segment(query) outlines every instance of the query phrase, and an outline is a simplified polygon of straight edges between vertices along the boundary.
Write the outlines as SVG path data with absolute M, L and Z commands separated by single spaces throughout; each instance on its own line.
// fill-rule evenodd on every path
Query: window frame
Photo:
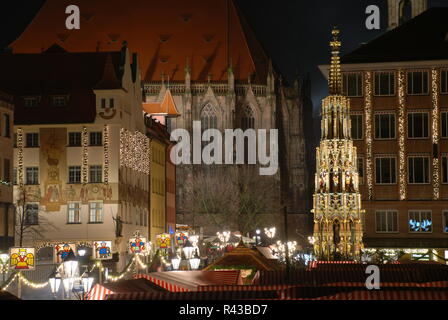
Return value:
M 67 107 L 69 103 L 69 96 L 67 95 L 61 94 L 57 94 L 55 95 L 51 95 L 50 98 L 51 106 L 54 107 L 60 108 Z M 57 101 L 61 101 L 65 102 L 63 104 L 57 103 L 55 102 Z
M 440 94 L 448 94 L 448 68 L 442 68 L 439 75 L 440 77 Z M 445 81 L 446 91 L 443 91 L 443 73 L 445 73 Z
M 353 71 L 355 72 L 344 72 L 342 76 L 342 86 L 343 94 L 347 97 L 355 97 L 353 98 L 359 97 L 363 97 L 364 95 L 363 80 L 363 72 L 357 71 L 359 72 Z M 355 89 L 356 93 L 356 95 L 349 95 L 348 84 L 349 82 L 345 80 L 350 76 L 356 76 L 356 82 L 357 88 Z M 361 78 L 360 81 L 360 86 L 358 87 L 359 76 Z
M 40 96 L 34 96 L 30 95 L 32 96 L 24 96 L 22 97 L 24 102 L 24 107 L 27 108 L 35 108 L 39 107 L 40 101 Z M 27 101 L 34 101 L 37 103 L 33 104 L 28 104 Z
M 448 210 L 442 210 L 442 232 L 444 233 L 448 233 Z
M 30 167 L 26 167 L 25 170 L 25 185 L 39 185 L 39 167 L 37 166 L 32 166 Z M 28 172 L 29 168 L 30 170 L 33 169 L 33 172 L 35 168 L 35 173 L 34 172 L 33 174 L 33 178 L 36 173 L 36 176 L 37 182 L 32 183 L 28 183 L 30 182 L 28 178 Z M 32 179 L 34 180 L 34 178 Z
M 412 155 L 412 154 L 407 156 L 407 183 L 411 185 L 426 185 L 431 184 L 431 173 L 430 156 L 428 155 Z M 410 165 L 410 159 L 412 158 L 422 158 L 427 159 L 428 169 L 428 182 L 410 182 L 410 178 L 411 176 L 409 171 L 411 166 Z M 413 174 L 415 178 L 415 163 L 414 165 L 414 170 Z M 425 178 L 426 176 L 424 172 Z M 424 161 L 423 164 L 425 163 Z
M 391 97 L 396 95 L 396 89 L 397 91 L 396 84 L 396 72 L 393 70 L 386 70 L 382 71 L 374 71 L 373 82 L 373 96 L 382 97 Z M 392 93 L 386 94 L 379 92 L 377 94 L 377 83 L 376 79 L 377 75 L 381 75 L 379 74 L 389 74 L 389 92 L 391 91 L 390 89 L 390 85 L 393 84 L 393 88 Z M 382 90 L 381 89 L 381 81 L 378 81 L 379 85 L 378 91 Z M 391 83 L 390 79 L 390 75 L 394 76 L 393 77 L 393 81 Z M 378 79 L 381 80 L 381 78 Z
M 103 146 L 103 136 L 102 131 L 93 131 L 89 132 L 89 146 Z M 97 135 L 100 136 L 100 142 L 92 144 L 94 143 L 91 142 L 95 139 L 92 139 L 93 135 Z M 99 137 L 95 138 L 96 139 Z
M 77 201 L 69 201 L 71 202 L 67 202 L 67 224 L 81 224 L 81 206 L 82 206 L 81 202 Z M 77 219 L 73 219 L 74 221 L 70 221 L 70 213 L 71 211 L 78 212 L 78 221 L 75 221 Z M 71 204 L 78 205 L 77 208 L 70 208 L 70 205 L 73 205 Z M 74 214 L 74 216 L 75 218 L 76 214 Z
M 103 167 L 104 166 L 95 164 L 96 165 L 89 165 L 89 183 L 103 183 Z M 92 175 L 93 173 L 97 175 L 96 178 L 98 178 L 98 171 L 100 175 L 100 178 L 98 182 L 98 179 L 92 179 Z
M 410 96 L 420 96 L 429 95 L 430 89 L 430 82 L 429 71 L 427 70 L 407 70 L 406 93 Z M 427 89 L 426 93 L 410 93 L 410 88 L 409 75 L 411 74 L 415 74 L 418 73 L 426 74 L 426 89 Z M 424 76 L 422 76 L 422 89 L 423 91 L 424 83 Z M 412 81 L 412 90 L 414 86 L 414 80 L 411 75 Z
M 442 153 L 441 158 L 441 183 L 444 184 L 448 184 L 448 154 L 446 153 Z M 443 162 L 444 158 L 446 162 L 446 168 L 444 171 L 443 166 Z M 444 178 L 446 178 L 445 182 L 444 179 Z
M 72 132 L 68 132 L 68 147 L 81 147 L 82 145 L 82 133 L 78 131 L 70 131 Z M 73 144 L 71 143 L 72 141 L 71 137 L 75 136 L 79 135 L 79 144 Z M 76 140 L 75 138 L 74 140 Z
M 440 111 L 440 138 L 443 139 L 448 139 L 448 110 L 444 109 Z M 444 129 L 443 131 L 444 114 L 445 116 L 445 133 L 446 135 L 444 137 L 443 133 Z
M 93 201 L 89 202 L 89 214 L 88 223 L 91 224 L 99 224 L 104 222 L 104 214 L 103 216 L 104 203 L 102 202 L 96 201 Z M 92 220 L 92 210 L 96 211 L 95 212 L 95 220 Z M 99 221 L 96 219 L 98 216 L 96 212 L 99 210 L 100 212 L 100 217 Z M 95 204 L 95 205 L 93 208 L 92 205 Z M 97 205 L 100 204 L 100 205 L 98 208 Z
M 399 212 L 398 210 L 388 209 L 377 209 L 379 210 L 375 210 L 375 233 L 380 233 L 380 234 L 384 233 L 388 233 L 388 234 L 392 233 L 396 233 L 395 234 L 400 232 L 399 223 Z M 380 212 L 385 213 L 386 219 L 386 229 L 390 229 L 388 227 L 388 217 L 387 217 L 389 213 L 395 213 L 396 221 L 396 230 L 392 231 L 378 231 L 378 221 L 377 217 L 379 213 L 382 213 Z
M 424 234 L 433 233 L 433 223 L 432 210 L 420 209 L 415 209 L 411 210 L 408 210 L 408 217 L 407 221 L 408 227 L 408 233 L 419 234 Z M 421 213 L 424 212 L 428 213 L 430 214 L 431 222 L 431 231 L 413 231 L 410 229 L 411 227 L 409 223 L 410 222 L 410 218 L 411 212 L 414 213 L 418 212 L 419 214 L 419 219 L 421 222 Z
M 39 133 L 37 132 L 26 132 L 25 135 L 25 147 L 28 148 L 39 148 Z M 32 142 L 36 142 L 36 145 L 29 145 L 28 137 L 36 137 L 36 139 L 31 139 Z M 34 141 L 35 140 L 37 141 Z
M 430 135 L 430 121 L 429 112 L 427 111 L 411 111 L 407 112 L 407 139 L 416 140 L 420 140 L 429 139 Z M 426 114 L 426 116 L 427 122 L 426 120 L 427 128 L 427 136 L 423 137 L 410 137 L 410 123 L 412 123 L 412 128 L 413 132 L 415 131 L 414 128 L 413 121 L 411 122 L 409 121 L 409 117 L 410 115 L 414 115 L 417 114 Z M 423 129 L 422 132 L 424 132 L 424 128 L 421 129 Z
M 82 179 L 82 170 L 81 165 L 71 165 L 69 166 L 68 167 L 68 184 L 80 184 Z M 79 168 L 79 181 L 72 180 L 71 177 L 71 169 L 75 169 L 73 168 Z
M 39 225 L 39 213 L 40 207 L 38 202 L 30 202 L 25 204 L 25 214 L 24 221 L 24 225 L 29 226 L 34 226 Z M 35 222 L 34 220 L 32 221 L 36 223 L 30 223 L 29 218 L 29 206 L 37 207 L 37 209 L 35 213 Z
M 363 123 L 364 117 L 362 113 L 351 113 L 350 116 L 351 129 L 350 132 L 352 140 L 357 141 L 364 140 L 364 128 Z M 361 131 L 360 138 L 354 138 L 353 135 L 353 117 L 360 117 L 361 119 L 362 120 L 356 122 L 358 123 L 360 122 Z
M 397 123 L 396 120 L 396 114 L 393 112 L 378 112 L 374 113 L 374 124 L 373 122 L 374 130 L 374 139 L 377 140 L 395 140 L 397 139 L 396 130 Z M 394 123 L 393 130 L 393 134 L 394 132 L 393 138 L 387 138 L 377 137 L 376 134 L 377 125 L 376 124 L 376 118 L 377 116 L 381 117 L 382 116 L 387 116 L 385 115 L 389 116 L 389 123 L 391 120 L 390 116 L 393 116 Z M 378 120 L 380 120 L 379 123 L 381 123 L 381 118 Z M 380 134 L 381 132 L 381 127 L 380 129 Z
M 396 185 L 397 183 L 397 156 L 395 155 L 377 155 L 374 157 L 375 161 L 375 185 Z M 377 172 L 378 168 L 377 163 L 377 159 L 394 159 L 394 162 L 395 182 L 391 182 L 387 183 L 382 182 L 378 183 L 376 178 L 377 176 Z M 380 175 L 381 177 L 381 172 Z

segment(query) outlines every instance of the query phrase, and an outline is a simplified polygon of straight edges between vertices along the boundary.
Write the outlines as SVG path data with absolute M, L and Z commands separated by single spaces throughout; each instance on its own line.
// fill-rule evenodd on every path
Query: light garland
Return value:
M 365 122 L 366 130 L 365 134 L 366 148 L 366 168 L 368 195 L 368 199 L 371 200 L 373 196 L 373 181 L 372 158 L 372 85 L 371 81 L 372 75 L 371 71 L 366 72 L 364 77 L 365 81 Z
M 432 102 L 432 141 L 433 145 L 438 147 L 439 139 L 439 114 L 438 91 L 438 71 L 433 67 L 432 72 L 432 96 L 431 94 Z M 440 195 L 439 165 L 439 161 L 438 154 L 433 154 L 433 199 L 435 200 L 439 199 Z
M 46 287 L 49 283 L 49 281 L 41 283 L 35 283 L 29 280 L 20 272 L 19 271 L 18 276 L 20 281 L 24 284 L 35 289 L 38 289 Z
M 107 184 L 108 184 L 109 172 L 109 126 L 106 124 L 105 123 L 103 130 L 104 142 L 103 146 L 104 164 L 104 183 Z
M 150 167 L 150 153 L 149 138 L 137 130 L 133 133 L 121 127 L 120 134 L 120 166 L 126 167 L 136 171 L 149 175 Z
M 85 184 L 88 182 L 88 144 L 87 133 L 87 129 L 84 125 L 82 135 L 82 183 Z
M 19 273 L 12 274 L 10 278 L 4 286 L 0 288 L 0 291 L 6 291 L 8 288 L 14 281 L 18 276 Z
M 406 200 L 406 182 L 407 178 L 406 171 L 405 146 L 405 95 L 404 97 L 405 87 L 404 83 L 405 79 L 405 73 L 401 68 L 398 72 L 398 101 L 399 105 L 398 116 L 398 130 L 399 138 L 398 136 L 399 150 L 399 194 L 400 200 Z
M 17 131 L 17 138 L 18 158 L 18 181 L 20 188 L 22 188 L 24 184 L 23 165 L 23 132 L 22 128 L 18 128 Z

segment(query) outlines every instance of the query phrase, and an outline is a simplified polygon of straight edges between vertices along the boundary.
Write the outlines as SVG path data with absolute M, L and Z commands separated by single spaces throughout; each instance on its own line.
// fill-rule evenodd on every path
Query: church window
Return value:
M 243 110 L 242 116 L 241 119 L 241 129 L 244 130 L 251 128 L 255 128 L 254 123 L 254 114 L 252 108 L 248 106 L 246 106 Z
M 207 129 L 213 128 L 217 129 L 217 116 L 215 111 L 211 104 L 207 104 L 202 110 L 201 115 L 201 127 L 204 132 Z

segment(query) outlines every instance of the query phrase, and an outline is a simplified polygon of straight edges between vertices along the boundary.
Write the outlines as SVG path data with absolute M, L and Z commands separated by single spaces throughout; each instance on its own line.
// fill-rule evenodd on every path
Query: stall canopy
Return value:
M 157 293 L 166 292 L 166 290 L 156 285 L 152 282 L 148 280 L 143 278 L 128 280 L 121 280 L 116 282 L 112 282 L 100 284 L 96 284 L 91 290 L 87 296 L 87 300 L 104 300 L 107 294 L 126 293 L 146 292 Z
M 241 283 L 240 272 L 239 270 L 231 270 L 227 271 L 180 271 L 158 272 L 136 275 L 135 277 L 147 279 L 153 283 L 171 292 L 178 292 L 199 291 L 201 287 L 213 285 L 235 285 Z

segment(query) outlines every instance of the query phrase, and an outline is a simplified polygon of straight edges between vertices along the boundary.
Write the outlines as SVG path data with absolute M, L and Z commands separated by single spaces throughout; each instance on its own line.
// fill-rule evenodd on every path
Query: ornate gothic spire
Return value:
M 330 70 L 329 79 L 329 89 L 330 95 L 340 95 L 342 92 L 342 80 L 340 64 L 340 59 L 339 55 L 340 51 L 341 43 L 338 38 L 340 31 L 334 26 L 332 33 L 333 38 L 330 42 L 331 52 L 332 53 Z

